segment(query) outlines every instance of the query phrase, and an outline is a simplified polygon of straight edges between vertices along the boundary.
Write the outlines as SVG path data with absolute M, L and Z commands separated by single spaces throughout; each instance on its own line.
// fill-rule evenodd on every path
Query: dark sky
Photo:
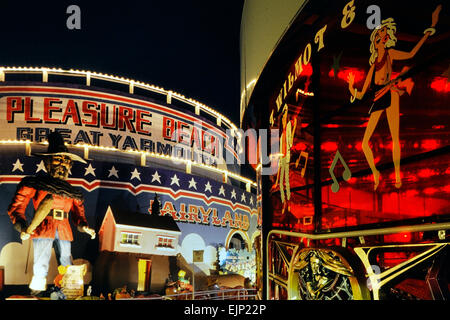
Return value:
M 230 118 L 235 124 L 239 125 L 239 32 L 243 0 L 179 0 L 139 1 L 133 0 L 111 1 L 19 1 L 1 0 L 0 5 L 0 32 L 1 36 L 0 57 L 0 66 L 39 66 L 81 69 L 117 75 L 156 85 L 183 94 L 187 97 L 195 99 L 215 109 Z M 81 30 L 69 30 L 66 26 L 66 20 L 70 15 L 65 12 L 70 4 L 77 4 L 81 10 Z

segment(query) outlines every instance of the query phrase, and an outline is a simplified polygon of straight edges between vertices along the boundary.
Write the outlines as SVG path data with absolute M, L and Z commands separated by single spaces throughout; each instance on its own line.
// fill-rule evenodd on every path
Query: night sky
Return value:
M 118 2 L 114 1 L 19 1 L 1 0 L 0 5 L 0 32 L 1 36 L 0 65 L 9 66 L 59 67 L 65 69 L 76 69 L 93 71 L 121 76 L 152 84 L 177 92 L 206 104 L 227 116 L 239 126 L 239 80 L 239 33 L 243 0 L 194 0 L 190 1 L 150 0 L 142 1 L 130 0 Z M 65 25 L 70 14 L 66 13 L 67 6 L 77 4 L 81 10 L 81 30 L 69 30 Z

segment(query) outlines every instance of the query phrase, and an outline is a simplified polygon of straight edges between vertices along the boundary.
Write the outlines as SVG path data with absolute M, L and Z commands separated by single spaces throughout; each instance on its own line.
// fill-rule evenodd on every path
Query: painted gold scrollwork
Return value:
M 339 254 L 333 250 L 325 249 L 308 249 L 300 250 L 294 262 L 293 269 L 295 276 L 291 279 L 291 283 L 296 282 L 293 286 L 297 292 L 296 298 L 304 300 L 346 300 L 361 299 L 361 290 L 352 268 L 346 260 Z

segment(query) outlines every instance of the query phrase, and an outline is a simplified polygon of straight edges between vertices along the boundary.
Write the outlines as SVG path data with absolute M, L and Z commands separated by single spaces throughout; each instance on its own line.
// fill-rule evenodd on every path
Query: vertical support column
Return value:
M 191 161 L 186 161 L 186 167 L 185 171 L 187 174 L 191 174 Z
M 314 157 L 314 163 L 313 167 L 314 177 L 314 184 L 313 188 L 314 192 L 314 200 L 313 198 L 314 206 L 314 232 L 319 232 L 322 227 L 321 220 L 322 222 L 322 197 L 321 174 L 321 139 L 320 108 L 320 101 L 321 97 L 320 90 L 320 54 L 314 54 L 311 58 L 311 64 L 313 69 L 313 73 L 311 79 L 312 81 L 311 86 L 314 93 L 313 100 L 313 137 L 314 149 L 313 153 Z
M 269 252 L 270 248 L 268 246 L 268 235 L 272 227 L 274 213 L 274 209 L 272 205 L 271 195 L 270 191 L 272 187 L 272 183 L 269 175 L 266 174 L 262 175 L 262 167 L 261 170 L 257 173 L 261 182 L 261 192 L 262 196 L 261 207 L 261 230 L 262 252 L 261 258 L 262 258 L 262 279 L 263 288 L 261 292 L 263 300 L 269 299 L 270 288 L 269 287 L 269 278 L 268 274 L 269 270 Z M 262 122 L 260 128 L 270 128 L 269 118 L 263 115 L 261 118 Z M 259 110 L 269 110 L 269 105 L 267 102 L 266 104 L 253 106 Z M 269 155 L 273 153 L 272 144 L 268 143 L 268 153 Z M 241 140 L 239 136 L 237 140 Z
M 25 145 L 25 152 L 26 156 L 31 156 L 31 142 L 28 140 L 26 140 Z
M 46 83 L 47 81 L 48 83 L 48 74 L 47 70 L 43 70 L 42 73 L 42 81 Z
M 89 148 L 86 144 L 84 147 L 84 153 L 83 158 L 87 160 L 89 159 Z
M 129 86 L 129 93 L 132 94 L 134 93 L 134 81 L 130 81 Z
M 196 103 L 195 108 L 195 113 L 196 115 L 200 115 L 200 107 L 198 103 Z
M 142 167 L 146 166 L 146 153 L 144 152 L 141 153 L 140 162 L 140 166 L 144 166 Z

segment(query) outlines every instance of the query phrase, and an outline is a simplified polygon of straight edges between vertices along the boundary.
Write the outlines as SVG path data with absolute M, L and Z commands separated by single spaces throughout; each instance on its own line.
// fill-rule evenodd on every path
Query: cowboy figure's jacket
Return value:
M 70 211 L 72 214 L 72 220 L 79 230 L 84 226 L 88 225 L 86 220 L 82 194 L 66 181 L 54 178 L 49 175 L 43 176 L 34 176 L 24 177 L 18 186 L 13 199 L 8 209 L 8 213 L 14 226 L 19 231 L 25 230 L 28 226 L 25 215 L 25 211 L 31 198 L 35 211 L 43 199 L 50 194 L 53 199 L 53 207 L 46 217 L 34 231 L 30 238 L 55 238 L 55 233 L 57 229 L 60 240 L 66 240 L 73 241 L 73 236 L 68 217 Z

